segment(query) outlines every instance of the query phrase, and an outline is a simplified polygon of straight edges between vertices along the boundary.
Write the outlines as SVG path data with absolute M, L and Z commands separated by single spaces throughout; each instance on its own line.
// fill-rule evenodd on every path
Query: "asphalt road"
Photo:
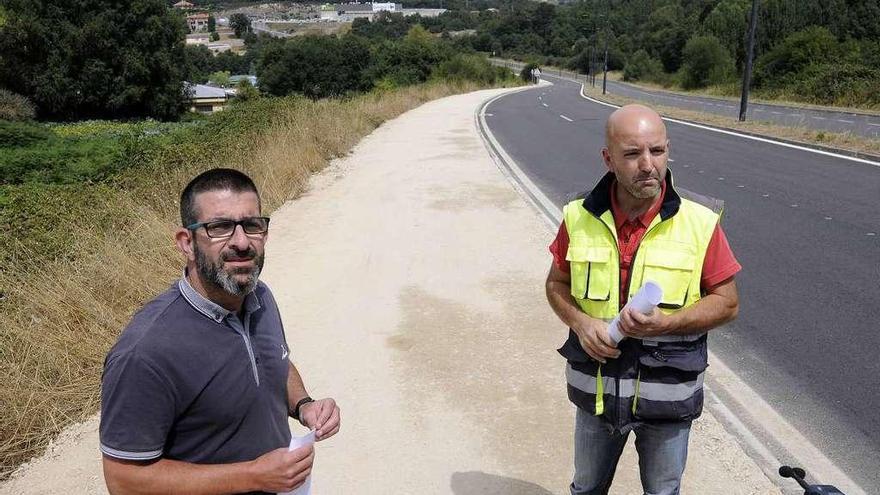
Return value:
M 670 166 L 678 187 L 726 200 L 724 227 L 736 255 L 744 268 L 737 278 L 741 296 L 740 318 L 722 330 L 711 334 L 711 349 L 747 383 L 850 477 L 870 493 L 880 493 L 880 308 L 880 217 L 874 211 L 880 201 L 880 164 L 873 165 L 667 122 L 671 143 Z M 591 188 L 605 171 L 600 158 L 605 121 L 612 109 L 579 97 L 579 84 L 549 77 L 555 84 L 508 95 L 485 107 L 486 121 L 498 142 L 538 187 L 559 207 L 579 192 Z
M 880 137 L 880 115 L 808 109 L 779 105 L 769 105 L 749 102 L 747 113 L 747 120 L 765 121 L 788 126 L 802 126 L 814 129 L 836 132 L 850 132 L 854 134 L 869 137 Z M 727 116 L 733 119 L 738 119 L 740 102 L 723 99 L 674 94 L 666 92 L 646 90 L 629 84 L 615 81 L 607 81 L 607 89 L 610 93 L 633 98 L 656 104 Z M 601 83 L 601 78 L 597 78 L 597 84 Z
M 805 127 L 811 129 L 843 133 L 875 138 L 880 137 L 880 115 L 813 109 L 782 105 L 774 105 L 749 102 L 747 113 L 747 120 L 762 121 L 792 127 Z M 669 92 L 648 90 L 626 83 L 608 80 L 606 88 L 609 93 L 637 99 L 653 105 L 661 105 L 726 116 L 736 120 L 739 115 L 739 100 L 734 101 L 727 99 L 676 94 Z M 513 68 L 517 71 L 522 67 L 522 63 L 497 59 L 492 59 L 493 63 Z M 582 74 L 565 73 L 566 77 L 573 78 L 583 81 L 588 77 Z M 550 76 L 563 74 L 549 68 L 544 74 Z M 601 72 L 596 78 L 596 87 L 601 88 L 602 78 Z

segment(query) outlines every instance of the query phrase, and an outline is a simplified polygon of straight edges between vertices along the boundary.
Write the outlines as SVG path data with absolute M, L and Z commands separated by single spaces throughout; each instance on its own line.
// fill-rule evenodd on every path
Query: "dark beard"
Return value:
M 255 290 L 264 262 L 264 254 L 257 254 L 253 247 L 246 251 L 221 254 L 221 259 L 215 263 L 208 259 L 198 247 L 198 243 L 193 243 L 197 269 L 201 279 L 210 283 L 227 294 L 237 297 L 242 297 Z M 254 269 L 244 268 L 236 268 L 231 273 L 223 269 L 222 262 L 233 254 L 237 257 L 254 258 L 255 264 Z M 244 283 L 237 281 L 232 275 L 247 274 L 249 278 Z

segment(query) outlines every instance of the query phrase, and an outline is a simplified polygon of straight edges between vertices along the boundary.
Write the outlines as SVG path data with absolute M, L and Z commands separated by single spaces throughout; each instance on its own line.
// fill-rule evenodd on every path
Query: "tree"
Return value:
M 837 40 L 827 28 L 814 26 L 793 33 L 787 37 L 778 45 L 757 59 L 754 82 L 756 87 L 783 87 L 794 82 L 800 72 L 810 65 L 829 60 L 834 60 L 844 55 Z
M 220 37 L 218 33 L 216 31 L 212 31 L 211 33 L 210 31 L 209 39 L 211 42 L 218 41 Z
M 700 88 L 725 82 L 733 75 L 733 62 L 731 56 L 718 39 L 713 36 L 696 36 L 689 39 L 683 51 L 683 64 L 680 71 L 682 87 L 686 89 Z
M 185 98 L 182 82 L 185 68 L 185 25 L 177 12 L 170 11 L 163 0 L 133 0 L 123 3 L 110 0 L 73 0 L 66 2 L 34 2 L 26 0 L 5 0 L 5 21 L 0 27 L 0 85 L 31 100 L 36 106 L 39 117 L 59 119 L 151 117 L 162 119 L 176 118 L 185 106 Z
M 721 0 L 704 20 L 703 25 L 706 34 L 714 35 L 727 49 L 730 53 L 734 54 L 737 64 L 743 63 L 745 56 L 745 40 L 747 32 L 749 16 L 751 4 L 750 0 Z
M 222 87 L 226 87 L 230 85 L 230 73 L 227 71 L 218 71 L 211 74 L 208 79 L 209 83 L 215 86 Z
M 254 87 L 248 79 L 242 79 L 236 86 L 235 98 L 232 102 L 241 101 L 246 101 L 255 99 L 260 96 L 259 90 Z
M 372 60 L 367 42 L 356 36 L 349 35 L 341 38 L 326 36 L 306 36 L 266 45 L 257 66 L 257 72 L 262 92 L 278 96 L 299 93 L 314 99 L 346 95 L 350 92 L 369 89 L 372 85 L 367 73 Z
M 212 33 L 216 32 L 216 20 L 214 16 L 213 15 L 209 15 L 208 20 L 208 31 Z
M 251 28 L 251 22 L 249 18 L 245 14 L 241 13 L 236 13 L 231 15 L 229 19 L 229 23 L 230 27 L 234 30 L 235 37 L 242 38 L 245 33 L 250 32 Z
M 650 81 L 655 80 L 663 74 L 663 68 L 661 63 L 657 60 L 651 58 L 646 51 L 642 49 L 634 53 L 629 59 L 624 67 L 623 77 L 624 81 Z
M 644 44 L 649 54 L 659 58 L 667 72 L 676 72 L 680 66 L 682 50 L 692 31 L 687 24 L 684 9 L 679 5 L 669 5 L 656 10 L 651 18 L 645 25 L 645 33 Z
M 216 60 L 209 49 L 203 45 L 187 45 L 185 48 L 185 68 L 183 76 L 186 81 L 197 83 L 202 83 L 207 81 L 209 74 L 217 70 L 216 65 Z
M 411 28 L 402 41 L 386 41 L 377 46 L 374 52 L 375 63 L 370 72 L 370 79 L 375 80 L 386 79 L 396 85 L 406 85 L 413 84 L 427 80 L 435 66 L 452 56 L 447 46 L 443 45 L 421 26 L 417 25 Z

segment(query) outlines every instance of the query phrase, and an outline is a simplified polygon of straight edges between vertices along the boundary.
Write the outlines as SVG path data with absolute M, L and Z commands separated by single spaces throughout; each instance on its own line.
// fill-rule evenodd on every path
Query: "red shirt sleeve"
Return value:
M 727 239 L 719 223 L 716 227 L 708 246 L 702 269 L 701 282 L 701 288 L 705 290 L 709 289 L 733 276 L 741 270 L 741 266 L 736 259 L 730 247 Z
M 549 247 L 549 250 L 553 256 L 555 265 L 562 271 L 566 273 L 570 273 L 570 264 L 566 259 L 569 242 L 569 238 L 567 232 L 564 222 L 562 222 L 556 237 Z

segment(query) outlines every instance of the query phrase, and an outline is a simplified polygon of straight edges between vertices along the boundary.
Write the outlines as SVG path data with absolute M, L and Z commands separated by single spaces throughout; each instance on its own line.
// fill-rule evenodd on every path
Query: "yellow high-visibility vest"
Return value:
M 581 408 L 605 417 L 618 429 L 635 421 L 693 419 L 701 414 L 703 400 L 702 387 L 706 358 L 706 334 L 660 336 L 649 339 L 626 339 L 620 343 L 621 356 L 602 365 L 591 359 L 581 347 L 575 334 L 570 330 L 568 342 L 558 351 L 568 360 L 567 376 L 569 399 Z M 659 309 L 668 314 L 685 308 L 700 300 L 702 267 L 707 249 L 720 218 L 721 203 L 703 197 L 701 203 L 713 205 L 714 209 L 681 197 L 673 187 L 671 172 L 667 173 L 665 198 L 659 212 L 648 227 L 631 263 L 629 286 L 626 291 L 630 299 L 647 280 L 657 283 L 664 290 Z M 569 239 L 566 258 L 570 265 L 571 295 L 582 310 L 593 318 L 610 321 L 618 314 L 620 307 L 620 254 L 610 198 L 614 176 L 609 172 L 585 198 L 572 201 L 563 208 L 563 216 Z

